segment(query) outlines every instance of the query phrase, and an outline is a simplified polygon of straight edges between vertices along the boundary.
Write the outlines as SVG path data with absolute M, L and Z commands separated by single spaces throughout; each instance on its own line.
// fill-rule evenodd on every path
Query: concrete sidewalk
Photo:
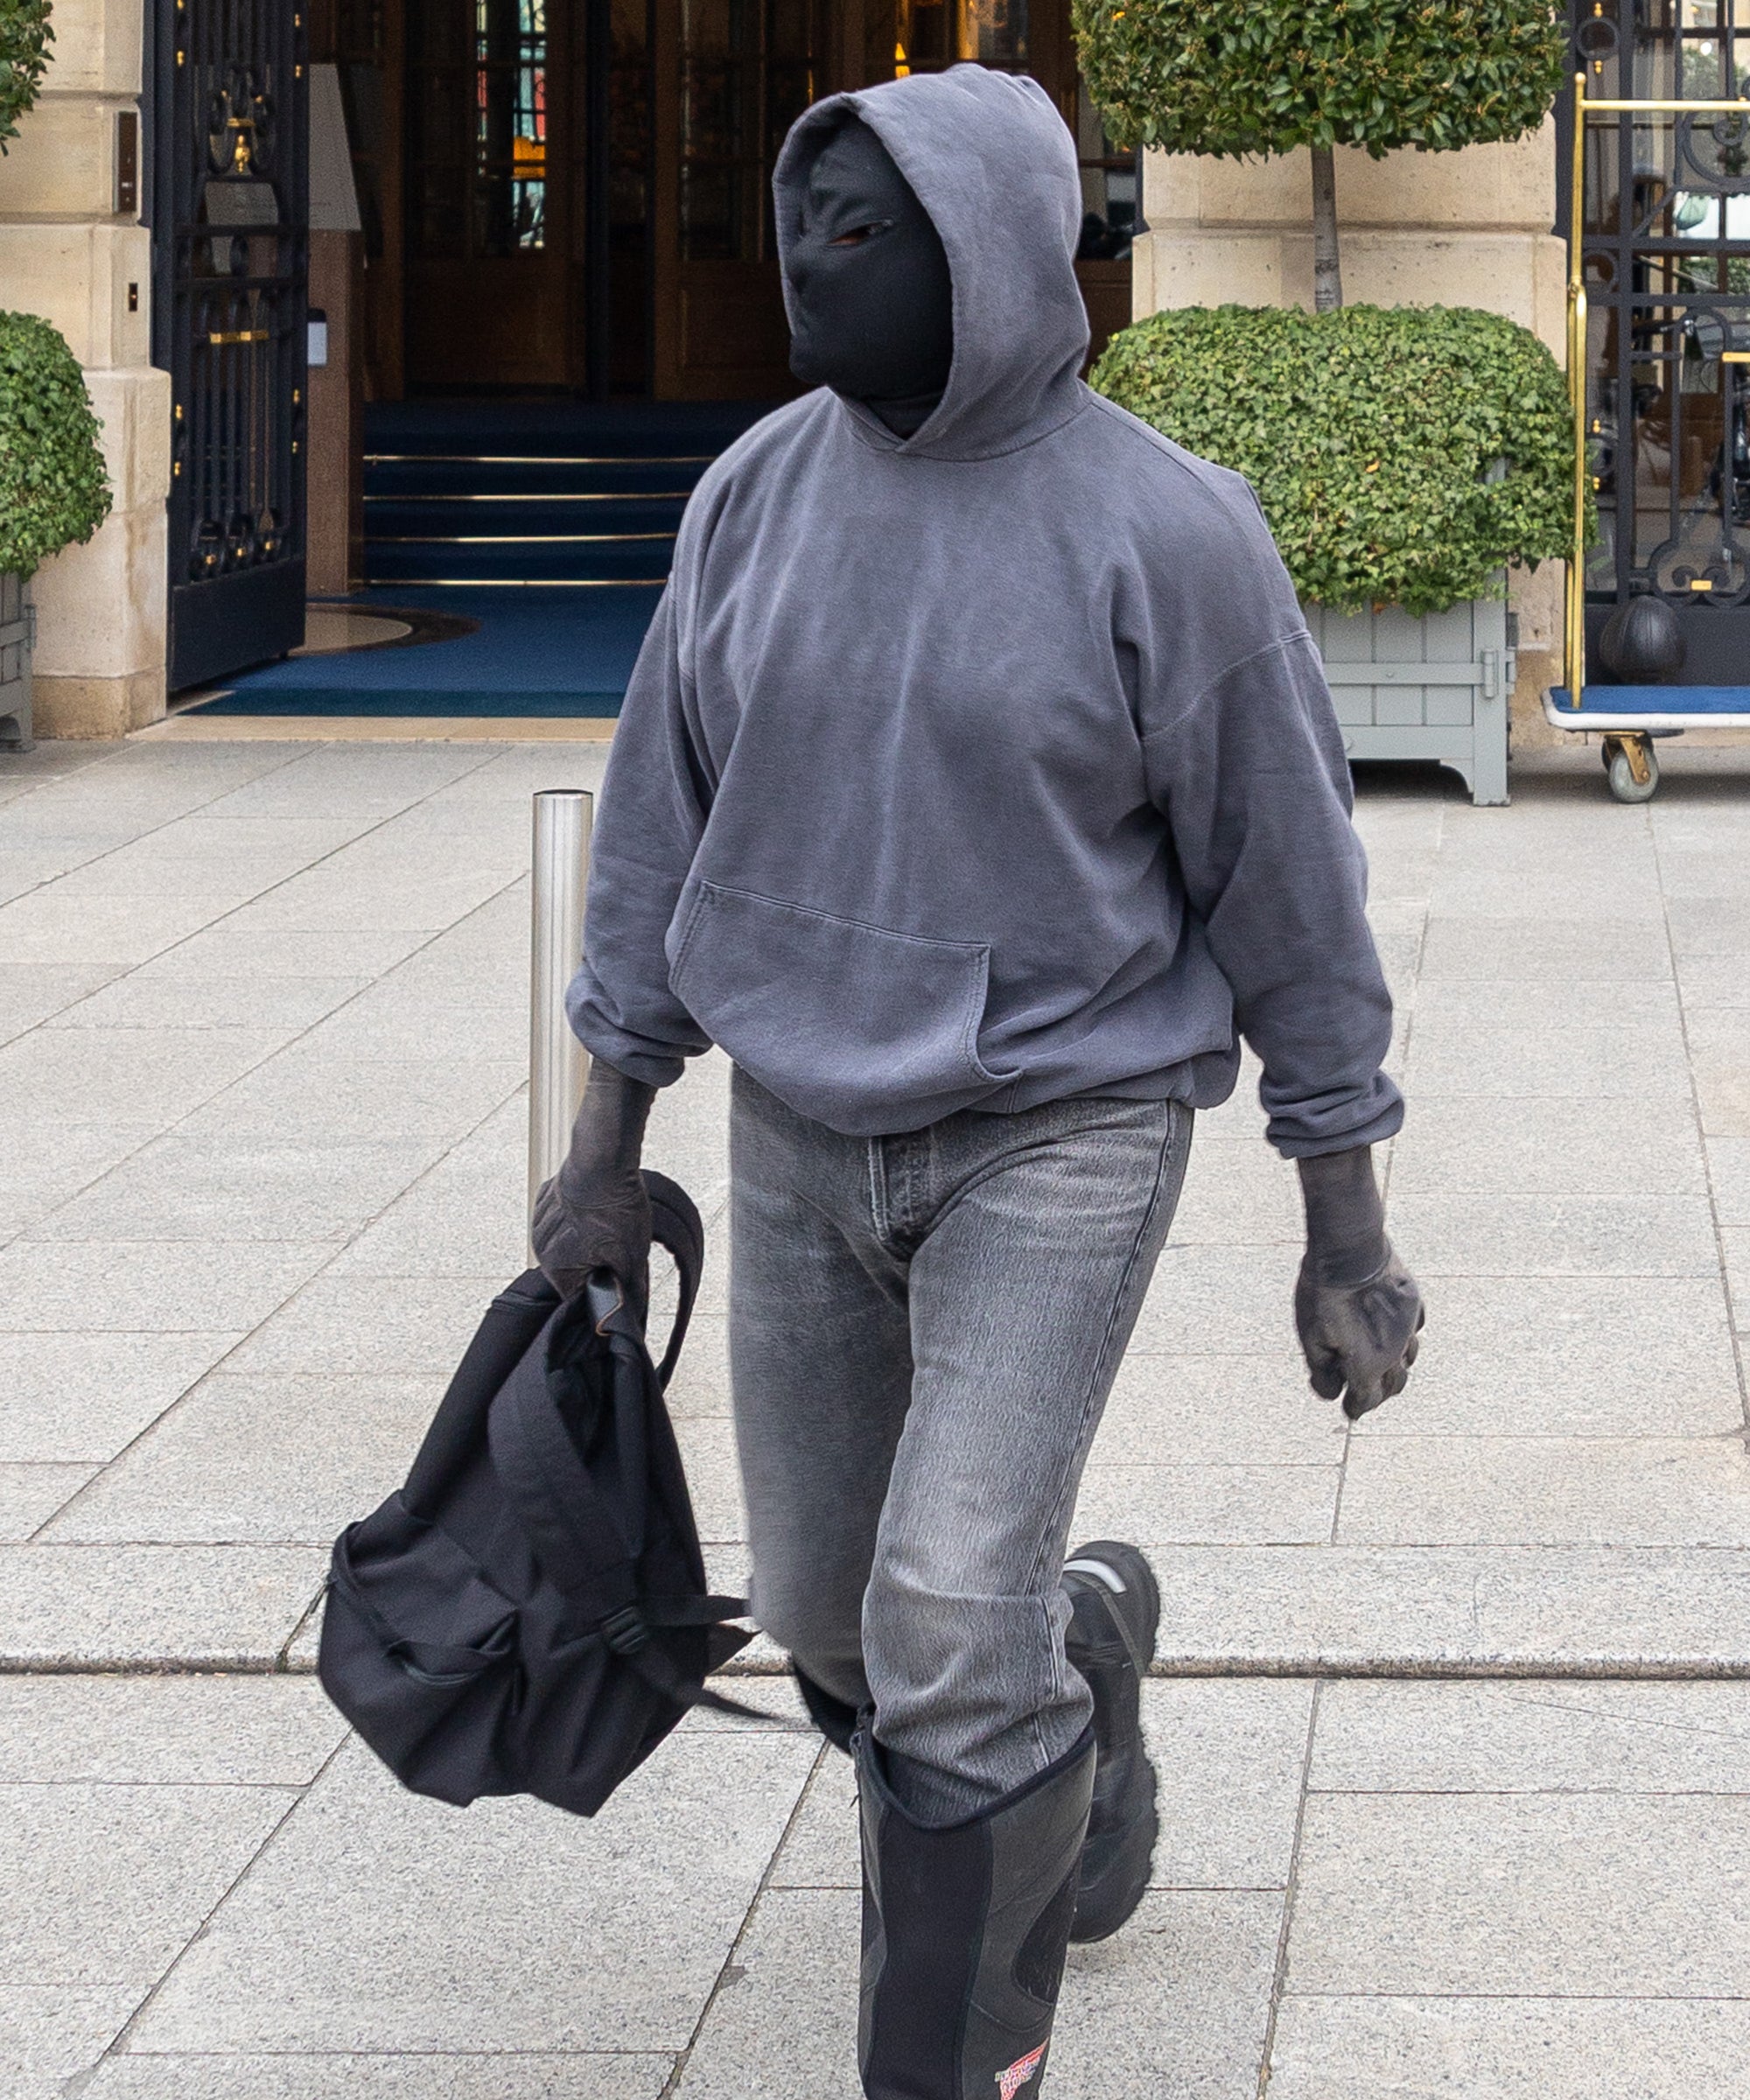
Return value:
M 522 1263 L 528 793 L 599 780 L 599 747 L 156 743 L 0 757 L 0 1755 L 1 2093 L 341 2097 L 550 2096 L 849 2095 L 857 1875 L 847 1774 L 799 1728 L 689 1727 L 594 1825 L 516 1802 L 456 1814 L 402 1796 L 345 1735 L 307 1676 L 327 1540 L 393 1485 L 486 1299 Z M 1431 1298 L 1429 1340 L 1410 1392 L 1353 1433 L 1306 1392 L 1287 1316 L 1299 1228 L 1292 1176 L 1264 1147 L 1252 1086 L 1200 1125 L 1185 1201 L 1086 1482 L 1078 1526 L 1144 1542 L 1164 1583 L 1163 1678 L 1148 1694 L 1170 1799 L 1156 1890 L 1135 1928 L 1074 1961 L 1051 2089 L 1059 2100 L 1271 2094 L 1555 2100 L 1738 2090 L 1749 2034 L 1750 1480 L 1730 1293 L 1750 1294 L 1750 753 L 1677 752 L 1650 808 L 1614 806 L 1589 754 L 1521 769 L 1511 809 L 1474 811 L 1452 784 L 1398 775 L 1364 783 L 1360 809 L 1412 1117 L 1390 1162 L 1393 1233 Z M 718 1295 L 710 1295 L 676 1396 L 703 1526 L 725 1578 L 742 1566 Z M 724 1069 L 710 1059 L 662 1100 L 651 1152 L 714 1220 L 710 1294 L 723 1290 Z

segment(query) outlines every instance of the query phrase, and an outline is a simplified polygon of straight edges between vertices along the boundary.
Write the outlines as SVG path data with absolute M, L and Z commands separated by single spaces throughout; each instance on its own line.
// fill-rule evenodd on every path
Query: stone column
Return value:
M 1517 142 L 1438 154 L 1398 150 L 1376 162 L 1357 149 L 1337 150 L 1337 190 L 1345 298 L 1349 304 L 1473 306 L 1500 312 L 1534 330 L 1564 362 L 1566 257 L 1564 243 L 1551 233 L 1556 207 L 1556 153 L 1553 119 L 1538 134 Z M 1274 159 L 1238 161 L 1152 153 L 1144 158 L 1144 215 L 1151 232 L 1138 244 L 1134 281 L 1135 314 L 1195 304 L 1313 304 L 1310 157 L 1305 150 Z M 1553 736 L 1541 717 L 1541 690 L 1560 677 L 1563 563 L 1514 575 L 1511 601 L 1520 615 L 1521 657 L 1513 713 L 1516 737 L 1530 743 Z
M 38 617 L 35 682 L 36 733 L 40 737 L 116 737 L 164 713 L 166 563 L 164 506 L 170 472 L 171 381 L 150 363 L 150 245 L 136 214 L 115 211 L 118 114 L 137 108 L 142 80 L 143 10 L 138 0 L 56 0 L 52 55 L 43 93 L 0 163 L 0 307 L 41 315 L 61 331 L 83 368 L 100 422 L 115 508 L 92 541 L 46 561 L 32 584 Z

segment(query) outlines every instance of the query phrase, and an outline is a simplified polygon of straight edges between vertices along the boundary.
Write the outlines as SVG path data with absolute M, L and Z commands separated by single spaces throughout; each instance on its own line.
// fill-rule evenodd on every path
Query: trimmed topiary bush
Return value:
M 1313 150 L 1313 199 L 1320 310 L 1340 304 L 1332 147 L 1361 145 L 1376 158 L 1396 147 L 1442 150 L 1516 138 L 1541 124 L 1567 74 L 1566 10 L 1550 0 L 1072 0 L 1081 71 L 1112 136 L 1124 144 L 1218 157 L 1282 154 L 1306 144 Z
M 63 338 L 47 322 L 30 315 L 0 312 L 0 571 L 30 576 L 44 558 L 70 544 L 88 541 L 109 512 L 111 497 L 99 443 L 99 429 L 79 366 Z
M 1283 153 L 1304 144 L 1359 144 L 1375 157 L 1407 145 L 1437 151 L 1516 137 L 1539 125 L 1566 74 L 1566 23 L 1550 0 L 1465 0 L 1464 5 L 1431 4 L 1429 0 L 1246 0 L 1236 6 L 1211 6 L 1207 0 L 1073 0 L 1083 77 L 1114 133 L 1130 144 L 1217 156 Z
M 6 142 L 18 136 L 18 119 L 33 105 L 48 63 L 48 46 L 54 38 L 49 21 L 52 0 L 0 0 L 0 155 L 6 150 Z
M 1463 599 L 1498 595 L 1503 565 L 1564 556 L 1572 545 L 1572 417 L 1561 369 L 1530 332 L 1502 317 L 1472 309 L 1351 307 L 1327 313 L 1231 306 L 1159 312 L 1116 335 L 1091 375 L 1096 388 L 1191 451 L 1244 474 L 1252 484 L 1300 597 L 1342 612 L 1394 602 L 1413 614 L 1440 611 Z

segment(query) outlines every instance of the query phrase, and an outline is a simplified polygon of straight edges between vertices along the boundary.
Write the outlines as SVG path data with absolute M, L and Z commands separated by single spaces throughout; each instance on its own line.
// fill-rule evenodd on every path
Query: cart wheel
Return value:
M 1612 738 L 1606 740 L 1605 758 L 1610 792 L 1618 802 L 1631 804 L 1650 802 L 1657 789 L 1659 776 L 1657 761 L 1650 741 L 1643 738 Z

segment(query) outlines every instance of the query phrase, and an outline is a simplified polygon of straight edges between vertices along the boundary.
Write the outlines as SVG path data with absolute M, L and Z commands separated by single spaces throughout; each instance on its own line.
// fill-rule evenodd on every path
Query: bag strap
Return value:
M 679 1707 L 702 1707 L 728 1715 L 772 1724 L 782 1719 L 682 1676 L 662 1648 L 647 1642 L 634 1628 L 621 1627 L 619 1637 L 605 1627 L 602 1636 L 650 1685 Z M 750 1606 L 745 1598 L 715 1595 L 698 1598 L 647 1600 L 640 1614 L 644 1627 L 717 1626 L 725 1620 L 747 1616 Z M 732 1654 L 753 1636 L 732 1628 L 733 1645 L 726 1651 Z
M 547 1389 L 545 1378 L 511 1377 L 491 1405 L 488 1425 L 492 1460 L 530 1536 L 538 1558 L 561 1587 L 603 1620 L 625 1610 L 636 1599 L 635 1563 L 643 1544 L 639 1509 L 621 1513 L 597 1485 L 582 1462 Z M 669 1250 L 677 1268 L 679 1292 L 674 1324 L 657 1377 L 665 1385 L 678 1358 L 702 1278 L 704 1232 L 701 1214 L 687 1193 L 668 1177 L 647 1170 L 642 1178 L 651 1201 L 654 1238 Z M 648 1364 L 642 1319 L 624 1285 L 606 1270 L 598 1270 L 548 1330 L 550 1336 L 570 1321 L 587 1319 L 621 1362 L 629 1352 Z
M 704 1222 L 691 1198 L 681 1186 L 662 1173 L 646 1169 L 641 1178 L 651 1204 L 654 1239 L 667 1250 L 676 1263 L 678 1280 L 677 1306 L 664 1354 L 657 1368 L 658 1382 L 665 1391 L 676 1365 L 702 1281 L 704 1250 Z

